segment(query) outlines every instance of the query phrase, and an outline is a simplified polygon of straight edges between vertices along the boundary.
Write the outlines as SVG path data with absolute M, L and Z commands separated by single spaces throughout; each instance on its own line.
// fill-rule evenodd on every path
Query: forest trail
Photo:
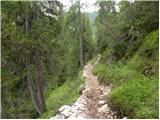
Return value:
M 107 86 L 101 85 L 98 83 L 98 77 L 94 76 L 92 72 L 95 65 L 96 64 L 97 64 L 100 58 L 100 56 L 99 54 L 98 60 L 93 64 L 89 63 L 84 67 L 83 74 L 86 78 L 86 81 L 84 90 L 82 91 L 82 95 L 79 97 L 77 101 L 70 106 L 71 105 L 65 105 L 60 108 L 57 115 L 54 117 L 49 118 L 52 119 L 63 119 L 78 118 L 97 119 L 113 119 L 117 118 L 116 112 L 112 111 L 108 105 L 107 102 L 107 96 L 110 92 L 111 90 L 111 86 Z

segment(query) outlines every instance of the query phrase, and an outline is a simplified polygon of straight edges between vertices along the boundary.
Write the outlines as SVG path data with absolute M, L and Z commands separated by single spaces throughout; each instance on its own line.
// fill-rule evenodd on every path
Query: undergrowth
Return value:
M 111 83 L 113 87 L 112 91 L 108 97 L 109 104 L 112 108 L 117 110 L 119 114 L 120 117 L 137 118 L 158 118 L 159 111 L 158 96 L 158 88 L 159 90 L 158 82 L 159 84 L 158 77 L 158 31 L 154 31 L 149 34 L 143 39 L 140 47 L 139 48 L 132 57 L 125 61 L 119 61 L 114 64 L 110 64 L 103 63 L 96 65 L 95 69 L 94 70 L 94 74 L 98 75 L 99 81 L 107 85 Z
M 46 98 L 47 111 L 39 118 L 46 118 L 44 119 L 52 117 L 56 115 L 59 108 L 64 105 L 72 104 L 79 96 L 80 87 L 79 86 L 84 83 L 84 78 L 82 76 L 82 72 L 80 72 L 77 78 L 70 80 L 66 81 L 63 85 L 54 90 L 50 92 L 47 99 Z

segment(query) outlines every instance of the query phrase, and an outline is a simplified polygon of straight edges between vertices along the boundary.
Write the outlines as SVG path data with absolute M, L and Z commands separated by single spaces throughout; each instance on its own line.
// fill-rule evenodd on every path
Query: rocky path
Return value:
M 97 119 L 116 119 L 117 117 L 116 112 L 112 111 L 108 105 L 107 102 L 106 96 L 110 93 L 111 89 L 111 86 L 104 86 L 99 84 L 96 76 L 94 76 L 92 72 L 93 70 L 94 65 L 89 63 L 84 67 L 83 74 L 86 78 L 85 88 L 82 92 L 82 94 L 76 102 L 72 105 L 71 106 L 67 105 L 62 106 L 59 110 L 59 112 L 55 117 L 49 118 L 52 119 L 63 119 L 78 118 Z M 96 64 L 100 58 L 100 56 L 97 61 L 94 63 Z

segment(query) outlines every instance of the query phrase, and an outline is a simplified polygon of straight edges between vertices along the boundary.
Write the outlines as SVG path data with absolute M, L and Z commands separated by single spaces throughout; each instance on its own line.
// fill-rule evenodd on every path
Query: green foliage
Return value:
M 40 61 L 41 67 L 40 71 L 44 74 L 41 75 L 44 81 L 46 91 L 49 89 L 55 88 L 59 83 L 64 84 L 59 81 L 58 82 L 57 77 L 59 79 L 63 69 L 63 65 L 59 63 L 62 59 L 63 60 L 61 52 L 63 50 L 57 41 L 57 37 L 61 30 L 60 24 L 60 20 L 57 22 L 56 20 L 44 15 L 44 13 L 38 8 L 40 7 L 37 1 L 32 3 L 27 1 L 2 1 L 2 38 L 2 91 L 2 118 L 34 118 L 38 117 L 38 115 L 34 108 L 33 101 L 31 101 L 30 93 L 26 77 L 29 70 L 33 78 L 33 85 L 36 89 L 35 74 L 35 53 L 34 51 L 36 46 L 40 47 L 40 55 L 41 60 Z M 31 57 L 30 59 L 31 65 L 27 66 L 26 61 L 27 56 Z M 53 75 L 53 69 L 59 71 Z M 53 38 L 56 39 L 53 44 Z M 49 86 L 52 82 L 53 86 Z M 54 56 L 53 53 L 57 53 Z M 56 62 L 53 64 L 54 61 L 58 61 Z M 52 67 L 55 66 L 56 68 Z M 57 58 L 57 60 L 54 59 Z
M 6 71 L 2 69 L 1 74 L 3 79 L 4 78 L 6 79 L 2 81 L 2 87 L 9 86 L 11 88 L 15 86 L 18 82 L 20 79 L 17 75 L 17 77 L 15 77 L 7 71 Z M 9 80 L 12 78 L 12 81 Z
M 82 47 L 84 65 L 93 57 L 93 59 L 89 62 L 94 63 L 97 57 L 98 56 L 92 57 L 97 53 L 101 53 L 102 56 L 100 61 L 101 63 L 96 66 L 94 73 L 98 75 L 100 79 L 100 82 L 107 84 L 113 84 L 113 91 L 110 96 L 109 99 L 111 106 L 119 109 L 121 115 L 128 116 L 131 118 L 158 118 L 158 85 L 158 29 L 158 1 L 152 1 L 148 2 L 144 1 L 138 2 L 122 1 L 117 5 L 120 7 L 120 11 L 116 10 L 116 1 L 97 1 L 98 6 L 100 7 L 94 25 L 90 23 L 88 13 L 82 12 L 79 13 L 79 7 L 82 7 L 77 1 L 72 3 L 72 4 L 68 11 L 63 11 L 62 4 L 58 1 L 48 2 L 50 1 L 2 1 L 2 12 L 1 16 L 2 24 L 1 28 L 2 36 L 2 72 L 2 118 L 48 118 L 56 114 L 57 111 L 60 106 L 66 104 L 71 104 L 79 95 L 79 88 L 78 86 L 84 82 L 81 74 L 77 75 L 80 69 L 80 42 L 79 37 L 82 37 Z M 28 75 L 31 75 L 33 84 L 33 92 L 38 90 L 37 80 L 42 80 L 44 90 L 47 101 L 47 110 L 42 116 L 38 116 L 35 107 L 31 98 L 31 92 L 29 88 Z M 37 49 L 39 50 L 39 58 L 37 61 L 35 52 Z M 50 14 L 46 15 L 43 10 L 44 10 Z M 40 73 L 38 78 L 36 73 Z M 39 67 L 34 67 L 38 64 Z
M 112 107 L 118 110 L 119 110 L 120 115 L 124 116 L 128 116 L 130 118 L 144 118 L 142 119 L 149 118 L 158 118 L 158 78 L 151 78 L 151 79 L 144 77 L 138 78 L 138 77 L 134 79 L 130 79 L 125 83 L 119 87 L 113 90 L 110 96 L 109 97 L 109 102 L 110 102 Z
M 69 10 L 64 17 L 63 27 L 62 32 L 63 32 L 62 35 L 64 41 L 63 45 L 64 51 L 64 56 L 66 68 L 66 77 L 70 77 L 77 74 L 78 70 L 80 66 L 80 46 L 79 37 L 82 37 L 83 51 L 84 64 L 85 63 L 93 56 L 92 52 L 94 48 L 93 49 L 92 32 L 90 26 L 89 20 L 87 15 L 86 13 L 82 13 L 80 14 L 81 18 L 81 26 L 79 24 L 78 6 L 78 2 L 75 2 L 70 8 Z M 79 31 L 80 27 L 81 27 L 82 31 L 81 36 Z
M 96 34 L 98 49 L 99 52 L 103 52 L 107 49 L 109 50 L 106 55 L 105 58 L 109 59 L 113 57 L 116 59 L 112 60 L 113 61 L 118 61 L 122 59 L 125 61 L 127 59 L 134 55 L 141 43 L 140 39 L 143 39 L 144 35 L 154 30 L 158 29 L 158 1 L 149 1 L 151 2 L 143 1 L 140 2 L 138 1 L 133 2 L 129 1 L 122 1 L 118 3 L 119 8 L 121 8 L 117 12 L 115 8 L 116 6 L 114 2 L 115 1 L 100 1 L 98 2 L 97 2 L 100 8 L 98 12 L 98 16 L 97 16 L 95 24 L 96 24 L 97 30 Z
M 142 119 L 149 118 L 158 118 L 158 87 L 159 89 L 158 82 L 158 31 L 154 31 L 146 35 L 141 41 L 141 46 L 137 46 L 138 50 L 135 53 L 135 55 L 126 61 L 122 63 L 122 61 L 117 62 L 114 64 L 104 64 L 103 60 L 101 61 L 103 64 L 97 64 L 94 70 L 94 74 L 98 75 L 99 79 L 101 83 L 110 84 L 112 84 L 113 88 L 113 89 L 109 96 L 108 97 L 110 106 L 114 109 L 117 110 L 121 118 L 122 117 L 126 116 L 129 118 L 144 118 Z M 147 55 L 150 53 L 152 55 Z M 104 59 L 103 56 L 102 59 Z
M 82 72 L 80 72 L 78 76 L 67 81 L 61 86 L 54 90 L 50 91 L 49 95 L 48 96 L 46 101 L 47 105 L 47 111 L 39 118 L 49 118 L 55 115 L 56 115 L 56 114 L 58 110 L 62 105 L 71 104 L 79 97 L 80 85 L 84 83 L 84 78 L 82 76 Z
M 18 76 L 15 76 L 10 73 L 4 69 L 2 69 L 2 75 L 1 77 L 3 78 L 1 84 L 2 82 L 1 87 L 2 91 L 1 94 L 3 97 L 1 101 L 2 101 L 2 109 L 5 114 L 1 114 L 4 115 L 1 117 L 10 118 L 26 118 L 31 117 L 36 118 L 37 116 L 37 114 L 32 107 L 32 103 L 27 98 L 28 92 L 22 92 L 26 89 L 26 85 L 25 83 L 21 81 L 21 77 L 17 75 Z M 23 90 L 22 88 L 17 90 L 16 88 L 21 88 L 19 87 L 23 86 Z M 5 107 L 4 105 L 5 103 Z M 22 114 L 19 114 L 20 113 Z
M 50 92 L 62 88 L 58 88 L 61 86 L 68 89 L 67 85 L 70 79 L 76 78 L 79 70 L 79 53 L 79 26 L 78 7 L 78 2 L 76 2 L 70 7 L 69 11 L 65 12 L 63 11 L 62 4 L 58 1 L 48 2 L 50 1 L 32 1 L 34 2 L 26 1 L 3 1 L 2 4 L 2 71 L 2 97 L 4 98 L 2 101 L 2 118 L 36 118 L 38 115 L 35 108 L 34 101 L 31 97 L 31 93 L 34 91 L 37 92 L 38 84 L 37 80 L 42 80 L 44 91 L 46 97 L 50 96 Z M 80 13 L 81 17 L 82 25 L 82 33 L 81 33 L 83 41 L 84 63 L 85 63 L 91 58 L 93 49 L 92 40 L 92 34 L 88 17 L 86 13 Z M 32 77 L 33 89 L 29 86 L 31 86 L 28 81 L 28 74 Z M 56 108 L 57 109 L 64 101 L 58 100 L 65 98 L 58 97 L 55 101 L 61 101 Z M 35 52 L 38 48 L 39 52 L 39 62 L 37 59 Z M 73 95 L 70 95 L 67 101 L 72 101 Z M 65 97 L 67 98 L 68 93 L 64 93 Z M 51 105 L 52 100 L 46 103 Z M 39 69 L 35 68 L 37 62 Z M 50 15 L 46 15 L 43 10 L 47 13 Z M 79 85 L 76 81 L 75 86 Z M 77 91 L 73 94 L 76 96 Z M 26 111 L 22 110 L 23 106 Z M 37 73 L 39 73 L 39 77 L 37 77 Z M 54 15 L 51 18 L 50 14 Z M 19 114 L 17 116 L 17 110 Z M 52 104 L 54 104 L 54 100 Z M 24 93 L 20 92 L 23 91 Z
M 158 77 L 147 77 L 142 74 L 141 74 L 133 69 L 133 70 L 127 66 L 121 65 L 123 64 L 117 65 L 113 65 L 109 66 L 101 64 L 98 64 L 94 70 L 94 74 L 98 75 L 100 82 L 107 84 L 112 84 L 113 86 L 113 90 L 110 95 L 108 99 L 109 99 L 110 106 L 118 111 L 121 117 L 123 116 L 127 116 L 129 118 L 158 118 Z M 149 102 L 152 101 L 151 103 Z
M 98 55 L 95 55 L 92 59 L 87 62 L 93 64 L 97 61 L 98 58 Z
M 136 71 L 130 70 L 128 66 L 125 66 L 121 64 L 115 65 L 109 65 L 99 64 L 95 67 L 94 74 L 98 75 L 100 82 L 107 84 L 107 85 L 113 83 L 115 87 L 116 86 L 117 86 L 122 83 L 126 81 L 131 78 L 133 78 L 136 76 L 134 75 L 138 73 L 134 72 Z
M 99 1 L 98 4 L 100 8 L 98 12 L 98 14 L 95 22 L 97 30 L 96 28 L 96 38 L 97 42 L 98 52 L 103 52 L 106 47 L 110 47 L 112 45 L 112 41 L 116 39 L 117 38 L 115 38 L 118 32 L 117 31 L 115 32 L 116 29 L 114 23 L 115 25 L 115 21 L 114 16 L 116 16 L 116 12 L 117 13 L 115 9 L 115 1 Z
M 136 54 L 129 62 L 129 67 L 133 69 L 135 69 L 135 70 L 147 75 L 156 75 L 157 77 L 158 73 L 158 61 L 157 63 L 158 59 L 158 31 L 154 31 L 150 33 L 143 39 L 142 44 L 136 53 Z

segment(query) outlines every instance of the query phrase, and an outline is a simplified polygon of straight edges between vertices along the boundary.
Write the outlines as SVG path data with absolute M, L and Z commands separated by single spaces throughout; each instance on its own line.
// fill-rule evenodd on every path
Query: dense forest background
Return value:
M 107 84 L 113 84 L 113 89 L 109 97 L 108 96 L 110 106 L 118 111 L 119 116 L 126 116 L 129 118 L 158 118 L 159 110 L 158 83 L 158 64 L 159 21 L 159 1 L 122 1 L 118 3 L 114 1 L 98 1 L 94 4 L 99 8 L 98 12 L 89 13 L 83 11 L 83 4 L 78 0 L 73 1 L 68 11 L 64 10 L 63 4 L 59 1 L 44 1 L 1 1 L 1 76 L 2 80 L 1 85 L 1 99 L 2 105 L 1 110 L 2 114 L 1 115 L 2 118 L 48 118 L 55 115 L 60 106 L 66 104 L 70 104 L 78 98 L 80 89 L 79 86 L 84 83 L 84 79 L 82 76 L 82 72 L 83 66 L 88 62 L 93 62 L 100 53 L 102 57 L 99 64 L 97 64 L 94 70 L 94 74 L 99 76 L 100 83 Z

